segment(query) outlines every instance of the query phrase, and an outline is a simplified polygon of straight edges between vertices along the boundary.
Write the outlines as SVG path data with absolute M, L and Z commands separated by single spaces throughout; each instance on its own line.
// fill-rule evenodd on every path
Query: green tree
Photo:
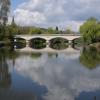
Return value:
M 59 29 L 56 25 L 56 30 L 59 31 Z
M 70 30 L 72 29 L 67 29 L 65 32 L 67 33 L 65 34 L 71 34 L 74 33 Z
M 96 42 L 97 38 L 100 37 L 100 23 L 99 25 L 98 20 L 92 17 L 88 19 L 80 28 L 80 32 L 83 36 L 84 42 L 90 44 L 88 43 L 92 43 Z
M 28 33 L 33 34 L 41 34 L 42 32 L 40 28 L 30 28 L 30 32 Z
M 8 20 L 8 14 L 10 10 L 10 0 L 0 0 L 0 37 L 4 38 L 3 37 L 5 36 L 6 24 Z
M 55 34 L 59 34 L 59 29 L 56 25 Z
M 30 27 L 27 27 L 17 26 L 18 32 L 17 34 L 29 34 L 30 30 Z
M 47 30 L 47 34 L 57 34 L 58 32 L 58 28 L 57 26 L 55 30 L 51 27 L 50 26 Z
M 4 26 L 7 22 L 8 18 L 8 13 L 10 10 L 10 0 L 0 0 L 0 21 Z

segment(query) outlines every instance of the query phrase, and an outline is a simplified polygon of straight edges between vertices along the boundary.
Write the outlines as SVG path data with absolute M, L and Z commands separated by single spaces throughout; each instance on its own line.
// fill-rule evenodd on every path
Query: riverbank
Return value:
M 89 46 L 91 46 L 97 48 L 98 51 L 100 51 L 100 42 L 96 43 L 94 43 Z

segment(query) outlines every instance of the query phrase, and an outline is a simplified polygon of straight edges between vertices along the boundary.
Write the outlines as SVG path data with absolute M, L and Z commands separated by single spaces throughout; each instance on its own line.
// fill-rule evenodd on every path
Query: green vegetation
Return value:
M 0 40 L 2 40 L 7 37 L 6 31 L 7 27 L 6 25 L 8 20 L 8 14 L 10 10 L 10 0 L 0 0 Z
M 42 30 L 39 28 L 30 28 L 30 32 L 28 33 L 33 34 L 42 34 Z
M 71 29 L 67 29 L 65 32 L 65 33 L 70 34 L 74 34 L 74 33 Z
M 85 44 L 89 44 L 97 42 L 100 42 L 100 23 L 97 19 L 93 18 L 89 18 L 80 28 L 80 32 L 83 36 L 83 39 Z
M 56 27 L 56 29 L 51 28 L 53 27 L 49 27 L 46 32 L 46 34 L 58 34 L 59 32 L 58 27 Z

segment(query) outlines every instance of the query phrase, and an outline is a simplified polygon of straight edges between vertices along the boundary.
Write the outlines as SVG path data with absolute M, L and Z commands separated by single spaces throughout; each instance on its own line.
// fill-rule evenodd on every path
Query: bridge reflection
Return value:
M 80 51 L 80 49 L 77 49 L 73 48 L 70 44 L 67 48 L 60 50 L 58 50 L 51 48 L 47 45 L 45 48 L 41 49 L 34 49 L 28 46 L 27 46 L 24 48 L 19 49 L 15 47 L 14 50 L 18 52 L 30 53 L 28 52 L 32 53 L 33 52 L 40 53 L 44 52 L 45 53 L 50 53 L 48 52 L 53 53 L 59 53 L 57 52 L 65 53 L 69 53 L 70 54 L 75 53 L 79 53 Z

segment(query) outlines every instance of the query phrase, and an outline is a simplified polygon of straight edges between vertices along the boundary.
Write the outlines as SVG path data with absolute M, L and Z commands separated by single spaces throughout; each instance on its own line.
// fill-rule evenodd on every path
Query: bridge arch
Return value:
M 22 38 L 14 38 L 13 41 L 12 46 L 13 44 L 13 47 L 17 49 L 21 49 L 26 47 L 26 40 Z
M 77 41 L 80 41 L 81 39 L 81 37 L 79 37 L 72 40 L 73 43 Z
M 21 37 L 16 37 L 12 40 L 15 42 L 25 41 L 26 43 L 26 39 L 25 39 Z
M 29 40 L 29 47 L 33 48 L 34 49 L 41 49 L 46 48 L 46 39 L 38 37 L 36 37 Z
M 65 38 L 59 37 L 55 37 L 57 38 L 52 38 L 49 43 L 50 45 L 49 44 L 50 48 L 58 50 L 66 49 L 68 46 L 68 40 Z

